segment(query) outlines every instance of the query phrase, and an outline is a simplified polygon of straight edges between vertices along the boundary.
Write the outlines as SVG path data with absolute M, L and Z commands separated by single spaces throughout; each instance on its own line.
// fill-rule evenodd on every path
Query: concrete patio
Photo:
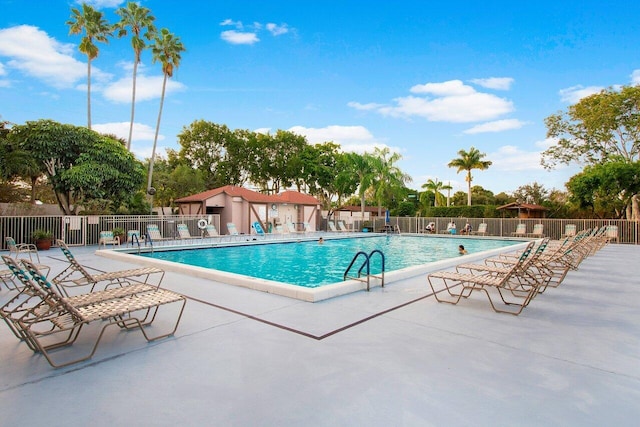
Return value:
M 258 426 L 593 425 L 637 425 L 640 414 L 640 269 L 640 247 L 610 244 L 569 273 L 562 285 L 542 293 L 518 317 L 493 312 L 484 296 L 477 294 L 455 306 L 435 302 L 424 276 L 317 303 L 309 303 L 168 272 L 162 285 L 190 298 L 176 336 L 148 344 L 138 331 L 122 332 L 112 329 L 103 339 L 93 359 L 58 371 L 16 339 L 3 323 L 0 328 L 0 425 L 185 425 Z M 73 247 L 77 259 L 86 266 L 108 271 L 134 266 L 93 255 L 94 247 Z M 41 253 L 41 262 L 52 266 L 52 275 L 64 268 L 63 254 L 57 248 Z M 12 294 L 2 286 L 0 303 Z

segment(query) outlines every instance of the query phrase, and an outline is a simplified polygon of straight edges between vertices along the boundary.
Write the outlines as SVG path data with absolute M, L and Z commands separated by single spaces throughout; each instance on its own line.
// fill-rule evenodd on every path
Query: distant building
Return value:
M 308 223 L 313 230 L 318 229 L 321 205 L 315 197 L 295 191 L 286 191 L 277 195 L 267 195 L 244 188 L 229 185 L 178 199 L 174 201 L 179 209 L 179 214 L 186 215 L 197 215 L 210 216 L 209 222 L 215 224 L 220 234 L 228 234 L 226 223 L 234 223 L 239 233 L 251 234 L 253 222 L 259 221 L 264 230 L 269 230 L 275 226 L 286 223 L 294 223 L 301 232 L 304 228 L 303 224 Z
M 499 211 L 507 212 L 508 211 L 515 213 L 517 218 L 527 219 L 528 218 L 545 218 L 548 208 L 540 205 L 514 202 L 495 208 Z

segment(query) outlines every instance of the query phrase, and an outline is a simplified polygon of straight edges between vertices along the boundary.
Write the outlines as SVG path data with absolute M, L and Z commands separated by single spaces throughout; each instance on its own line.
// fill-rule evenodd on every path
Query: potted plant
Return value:
M 123 227 L 114 227 L 112 231 L 114 236 L 119 238 L 120 243 L 125 243 L 127 239 L 127 236 Z
M 53 237 L 53 233 L 51 231 L 43 229 L 38 229 L 33 232 L 32 237 L 35 243 L 38 250 L 49 250 L 51 246 Z

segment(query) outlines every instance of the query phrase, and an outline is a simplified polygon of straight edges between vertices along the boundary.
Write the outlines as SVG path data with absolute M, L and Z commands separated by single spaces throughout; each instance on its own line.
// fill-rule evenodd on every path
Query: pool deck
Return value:
M 3 323 L 0 328 L 0 425 L 94 426 L 133 425 L 295 426 L 556 425 L 636 425 L 640 416 L 640 246 L 608 245 L 568 274 L 562 285 L 536 297 L 520 316 L 494 313 L 483 295 L 477 294 L 455 306 L 435 302 L 424 275 L 371 290 L 311 303 L 168 272 L 162 285 L 189 297 L 183 318 L 175 336 L 149 344 L 136 332 L 108 331 L 92 360 L 57 370 L 17 340 Z M 104 272 L 136 266 L 94 255 L 95 247 L 71 247 L 80 263 Z M 41 263 L 51 265 L 53 275 L 65 267 L 61 251 L 56 248 L 41 253 Z M 0 303 L 13 294 L 1 287 Z

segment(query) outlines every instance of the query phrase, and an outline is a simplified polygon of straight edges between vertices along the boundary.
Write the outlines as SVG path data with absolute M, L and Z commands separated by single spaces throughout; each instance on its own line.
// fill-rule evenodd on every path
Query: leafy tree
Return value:
M 446 201 L 445 196 L 440 191 L 447 190 L 451 190 L 452 188 L 451 186 L 440 181 L 436 178 L 435 180 L 429 179 L 421 188 L 425 189 L 429 192 L 434 194 L 434 207 L 442 206 L 446 206 Z
M 362 218 L 364 218 L 364 214 L 366 205 L 366 193 L 372 185 L 375 177 L 374 160 L 373 156 L 366 152 L 361 155 L 355 152 L 347 153 L 348 164 L 349 162 L 357 179 L 358 185 L 358 194 L 360 201 Z
M 471 183 L 473 178 L 471 172 L 473 169 L 486 170 L 493 163 L 490 161 L 484 161 L 482 160 L 486 155 L 472 146 L 469 151 L 460 150 L 458 152 L 459 157 L 449 162 L 448 167 L 453 167 L 457 168 L 457 174 L 463 170 L 467 172 L 465 179 L 468 185 L 468 190 L 467 205 L 471 207 Z
M 493 192 L 485 189 L 482 186 L 476 185 L 471 187 L 472 199 L 472 203 L 483 205 L 491 205 L 495 204 L 495 198 Z
M 513 196 L 515 199 L 521 203 L 525 203 L 543 205 L 544 202 L 548 200 L 549 192 L 543 185 L 536 182 L 532 182 L 534 183 L 524 185 L 519 187 L 514 191 Z
M 58 204 L 65 215 L 72 215 L 77 212 L 79 205 L 93 199 L 110 199 L 117 205 L 124 201 L 141 186 L 144 180 L 143 166 L 124 148 L 120 142 L 82 127 L 59 123 L 49 120 L 41 120 L 14 126 L 7 138 L 20 149 L 29 152 L 47 178 L 55 193 Z
M 547 168 L 553 168 L 558 164 L 580 163 L 590 165 L 621 161 L 631 163 L 640 160 L 640 86 L 625 86 L 620 89 L 610 88 L 599 93 L 583 98 L 565 112 L 560 112 L 545 118 L 547 137 L 557 139 L 557 143 L 542 153 L 542 164 Z M 640 218 L 637 193 L 630 197 L 631 205 L 630 219 Z M 627 194 L 618 196 L 626 198 Z
M 185 49 L 180 39 L 176 37 L 165 28 L 163 28 L 158 36 L 155 37 L 154 42 L 151 47 L 153 58 L 153 62 L 159 61 L 162 65 L 163 77 L 163 83 L 159 110 L 155 132 L 151 158 L 149 168 L 147 190 L 151 188 L 152 184 L 153 172 L 157 142 L 165 95 L 167 79 L 173 76 L 174 69 L 179 67 L 181 58 L 181 54 Z
M 134 52 L 134 61 L 132 91 L 132 103 L 129 135 L 126 148 L 130 151 L 134 123 L 135 107 L 136 85 L 137 71 L 138 65 L 141 61 L 141 55 L 143 50 L 147 47 L 145 42 L 142 37 L 148 40 L 152 40 L 155 37 L 156 29 L 153 23 L 155 19 L 148 8 L 143 7 L 134 2 L 128 2 L 126 6 L 119 8 L 116 12 L 120 17 L 120 21 L 114 25 L 118 31 L 118 37 L 126 36 L 128 32 L 127 27 L 130 30 L 132 47 Z
M 498 206 L 502 206 L 510 203 L 514 201 L 513 197 L 503 192 L 500 193 L 496 194 L 494 198 L 494 203 Z
M 79 34 L 84 33 L 79 46 L 79 51 L 87 55 L 87 117 L 88 128 L 91 129 L 91 67 L 92 61 L 99 55 L 99 50 L 94 42 L 108 43 L 108 37 L 113 35 L 113 31 L 112 26 L 103 17 L 103 13 L 82 2 L 82 10 L 75 8 L 71 9 L 72 13 L 71 17 L 66 23 L 70 28 L 70 34 Z
M 570 198 L 582 208 L 590 208 L 594 214 L 600 217 L 611 215 L 622 218 L 630 215 L 631 200 L 640 190 L 640 161 L 630 163 L 623 161 L 618 161 L 588 166 L 580 173 L 572 177 L 566 185 L 571 194 Z

